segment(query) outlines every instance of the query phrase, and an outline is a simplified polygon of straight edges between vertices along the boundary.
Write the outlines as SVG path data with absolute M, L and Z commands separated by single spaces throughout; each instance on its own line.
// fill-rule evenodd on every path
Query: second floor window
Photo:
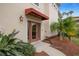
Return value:
M 39 6 L 39 3 L 33 3 L 38 6 Z

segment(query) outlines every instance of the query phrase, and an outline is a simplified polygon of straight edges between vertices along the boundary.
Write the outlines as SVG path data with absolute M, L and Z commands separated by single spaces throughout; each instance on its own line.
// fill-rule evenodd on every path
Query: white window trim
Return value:
M 56 4 L 54 3 L 53 2 L 53 7 L 55 4 L 55 8 L 58 12 L 58 8 Z
M 38 6 L 33 3 L 31 3 L 32 5 L 36 7 L 36 8 L 41 10 L 44 11 L 43 7 L 42 6 L 40 2 L 39 5 L 40 6 Z
M 39 5 L 40 6 L 38 6 L 33 3 L 31 4 L 35 6 L 35 7 L 40 8 L 41 6 L 40 2 Z
M 32 4 L 35 4 L 36 6 L 40 6 L 40 2 L 39 4 L 38 2 L 39 5 L 37 5 L 34 3 Z

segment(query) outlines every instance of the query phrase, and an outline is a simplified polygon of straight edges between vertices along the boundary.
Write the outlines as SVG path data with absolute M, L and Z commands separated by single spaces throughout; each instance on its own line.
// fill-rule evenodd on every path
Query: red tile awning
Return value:
M 25 13 L 26 15 L 33 14 L 37 16 L 42 18 L 42 20 L 48 20 L 49 18 L 49 17 L 42 13 L 38 11 L 33 8 L 27 8 L 29 9 L 25 9 Z

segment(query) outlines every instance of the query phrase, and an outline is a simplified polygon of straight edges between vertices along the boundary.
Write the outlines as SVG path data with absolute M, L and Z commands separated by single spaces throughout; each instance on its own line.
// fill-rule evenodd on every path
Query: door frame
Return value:
M 40 36 L 41 38 L 41 23 L 36 22 L 32 21 L 28 21 L 28 41 L 29 43 L 37 41 L 41 39 Z M 32 23 L 36 23 L 36 39 L 33 40 L 32 37 Z

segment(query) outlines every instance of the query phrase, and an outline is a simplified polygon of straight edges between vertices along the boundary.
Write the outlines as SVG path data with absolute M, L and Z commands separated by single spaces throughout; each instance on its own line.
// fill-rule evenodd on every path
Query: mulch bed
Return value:
M 79 46 L 75 45 L 74 43 L 70 41 L 65 39 L 63 40 L 59 40 L 59 37 L 58 36 L 56 37 L 44 40 L 44 42 L 50 43 L 51 45 L 51 47 L 53 47 L 61 51 L 68 56 L 74 56 L 79 55 Z
M 48 54 L 43 51 L 39 53 L 37 52 L 34 53 L 34 56 L 48 56 Z

